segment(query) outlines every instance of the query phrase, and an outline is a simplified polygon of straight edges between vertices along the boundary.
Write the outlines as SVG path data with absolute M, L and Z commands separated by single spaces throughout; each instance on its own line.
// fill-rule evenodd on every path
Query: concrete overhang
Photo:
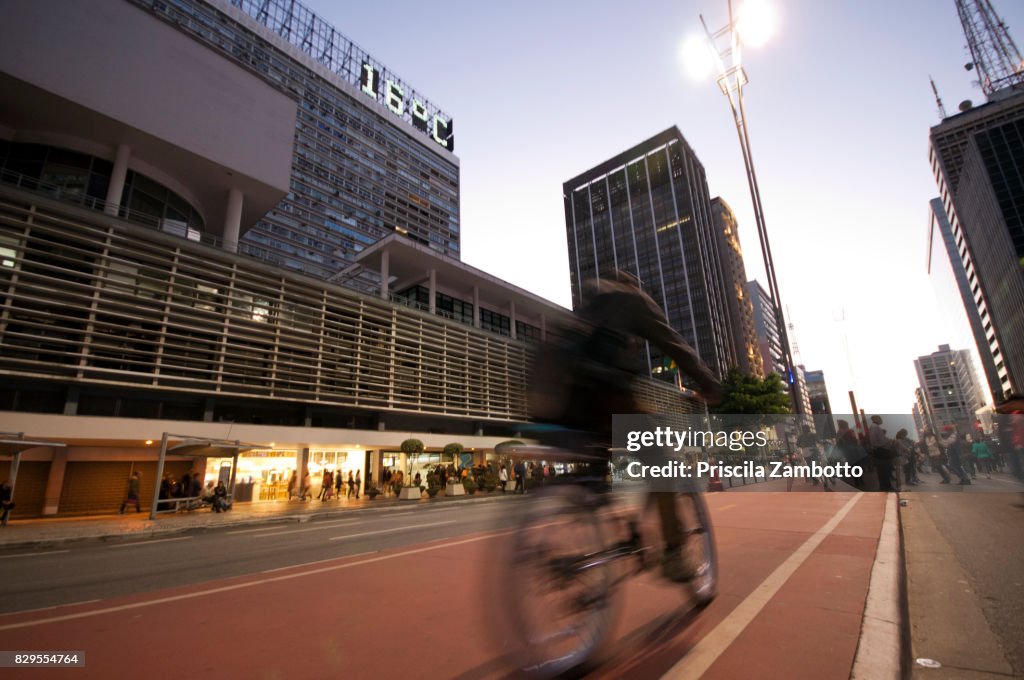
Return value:
M 131 149 L 130 168 L 178 193 L 195 207 L 205 219 L 207 233 L 221 237 L 227 205 L 228 191 L 233 188 L 241 190 L 244 196 L 241 229 L 242 234 L 252 227 L 286 196 L 286 189 L 268 185 L 236 169 L 229 168 L 154 136 L 0 72 L 0 123 L 10 134 L 9 141 L 42 144 L 69 149 L 112 161 L 119 144 L 127 144 Z
M 570 310 L 458 260 L 447 256 L 398 234 L 392 234 L 366 249 L 356 257 L 356 264 L 379 274 L 382 269 L 384 252 L 388 257 L 389 287 L 394 292 L 426 281 L 431 270 L 435 271 L 438 288 L 446 291 L 461 292 L 464 300 L 471 300 L 474 287 L 478 290 L 481 305 L 491 307 L 498 311 L 505 309 L 510 301 L 514 302 L 517 318 L 544 316 L 552 320 L 572 314 Z

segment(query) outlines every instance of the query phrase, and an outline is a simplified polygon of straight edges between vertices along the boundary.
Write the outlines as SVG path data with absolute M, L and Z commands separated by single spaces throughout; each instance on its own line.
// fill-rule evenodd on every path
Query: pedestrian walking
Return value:
M 11 512 L 16 506 L 13 500 L 13 488 L 8 478 L 0 486 L 0 526 L 7 526 Z
M 514 493 L 520 494 L 526 494 L 525 485 L 526 467 L 521 460 L 514 465 L 515 483 Z
M 952 473 L 958 477 L 960 485 L 971 485 L 971 480 L 969 474 L 964 466 L 964 458 L 967 452 L 965 437 L 956 426 L 946 426 L 943 431 L 945 436 L 940 441 L 945 448 L 949 467 Z
M 871 418 L 872 425 L 868 429 L 868 441 L 870 448 L 870 456 L 874 463 L 880 490 L 888 492 L 897 490 L 893 484 L 894 463 L 896 459 L 892 444 L 886 435 L 886 431 L 880 426 L 884 423 L 882 417 L 874 414 Z
M 355 491 L 357 500 L 360 499 L 362 482 L 361 477 L 361 470 L 357 470 L 355 478 Z
M 925 430 L 920 443 L 920 447 L 923 453 L 928 459 L 932 471 L 939 473 L 942 479 L 941 484 L 949 484 L 951 480 L 949 468 L 946 461 L 946 455 L 944 447 L 936 435 L 930 430 Z
M 308 471 L 304 474 L 300 492 L 300 500 L 304 501 L 308 498 L 312 499 L 311 488 L 311 476 Z
M 499 471 L 499 481 L 502 494 L 506 493 L 506 488 L 508 481 L 508 474 L 507 469 L 503 464 Z
M 979 470 L 987 476 L 991 480 L 991 473 L 993 469 L 993 455 L 984 438 L 978 438 L 971 444 L 971 452 L 977 461 Z
M 288 497 L 289 501 L 293 498 L 299 496 L 299 485 L 297 471 L 293 470 L 290 477 L 288 485 Z
M 137 513 L 141 511 L 139 498 L 140 490 L 140 484 L 141 476 L 139 471 L 135 469 L 132 473 L 128 481 L 128 488 L 126 498 L 120 507 L 119 514 L 124 514 L 128 505 L 134 505 Z
M 352 470 L 349 470 L 348 474 L 347 483 L 347 498 L 352 498 L 355 494 L 355 487 L 354 474 Z

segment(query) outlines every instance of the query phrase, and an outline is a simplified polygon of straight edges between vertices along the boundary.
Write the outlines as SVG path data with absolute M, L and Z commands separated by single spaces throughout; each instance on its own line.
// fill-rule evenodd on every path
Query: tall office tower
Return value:
M 827 388 L 822 370 L 805 371 L 805 379 L 810 401 L 810 411 L 815 414 L 831 414 L 832 411 L 828 395 Z
M 731 363 L 745 374 L 763 377 L 764 370 L 753 321 L 753 311 L 746 284 L 747 280 L 736 218 L 729 205 L 720 196 L 712 199 L 711 206 L 715 237 L 714 241 L 721 266 L 720 271 L 722 278 L 720 286 L 724 293 L 726 316 L 726 336 L 731 352 Z
M 912 410 L 912 414 L 919 439 L 926 430 L 931 429 L 923 390 L 919 387 L 915 389 L 915 402 Z
M 161 47 L 160 54 L 174 64 L 181 53 L 169 53 L 163 48 L 181 38 L 200 48 L 187 64 L 215 64 L 221 59 L 245 72 L 245 80 L 292 103 L 288 126 L 290 162 L 285 168 L 285 192 L 274 206 L 261 202 L 261 186 L 223 168 L 210 170 L 210 178 L 223 185 L 222 194 L 202 195 L 178 191 L 177 208 L 152 215 L 168 230 L 185 230 L 195 239 L 216 240 L 229 249 L 325 280 L 353 264 L 360 251 L 396 231 L 445 255 L 459 257 L 459 162 L 454 153 L 451 117 L 299 2 L 292 0 L 100 0 L 61 6 L 60 12 L 39 7 L 28 17 L 42 42 L 63 34 L 84 55 L 102 54 L 128 42 L 143 55 L 156 53 L 146 43 Z M 238 90 L 210 95 L 215 99 L 230 99 L 229 124 L 190 113 L 205 108 L 199 99 L 208 89 L 202 77 L 189 77 L 185 68 L 165 81 L 156 80 L 173 69 L 131 52 L 121 52 L 124 69 L 149 69 L 149 77 L 165 86 L 148 101 L 99 101 L 94 108 L 116 119 L 122 109 L 164 117 L 180 139 L 192 137 L 191 147 L 199 153 L 232 135 L 232 125 L 245 128 L 265 117 L 261 101 Z M 146 174 L 144 167 L 165 163 L 139 135 L 122 143 L 118 158 L 101 155 L 82 191 L 97 201 L 119 199 L 114 211 L 156 212 L 163 196 L 136 176 Z M 95 151 L 70 143 L 24 138 L 10 150 L 4 170 L 30 176 L 47 163 L 58 163 L 59 147 L 81 153 Z M 22 79 L 31 79 L 32 60 L 21 59 L 4 77 L 4 85 L 24 90 Z M 129 167 L 128 187 L 119 198 L 107 195 L 112 167 Z M 342 281 L 364 289 L 375 287 L 375 277 L 367 274 Z M 79 172 L 69 179 L 57 173 L 33 179 L 66 183 L 80 181 Z M 257 155 L 261 142 L 234 153 Z M 233 225 L 222 233 L 218 224 L 225 220 Z M 81 88 L 89 87 L 89 77 L 80 80 Z M 83 32 L 64 31 L 81 24 Z M 182 210 L 191 202 L 197 211 Z M 266 140 L 276 149 L 276 138 Z
M 753 307 L 753 316 L 758 345 L 766 375 L 770 373 L 776 373 L 787 383 L 785 363 L 779 331 L 779 326 L 782 321 L 777 318 L 769 294 L 755 279 L 747 283 L 747 291 Z
M 951 225 L 943 209 L 942 200 L 937 198 L 930 201 L 927 267 L 941 311 L 956 323 L 962 320 L 959 312 L 962 306 L 974 341 L 974 349 L 971 356 L 979 358 L 987 383 L 989 394 L 999 395 L 999 374 L 988 346 L 987 336 L 978 307 L 984 308 L 984 300 L 976 301 Z M 968 338 L 964 337 L 962 342 L 968 342 Z
M 678 128 L 672 127 L 570 180 L 563 187 L 573 306 L 579 308 L 585 284 L 619 268 L 639 276 L 644 288 L 663 309 L 671 325 L 692 345 L 712 370 L 721 376 L 729 364 L 730 349 L 726 333 L 726 313 L 717 251 L 715 247 L 709 195 L 704 168 Z M 657 348 L 648 348 L 647 357 L 652 375 L 667 379 L 675 378 Z
M 998 401 L 1008 394 L 1024 392 L 1024 170 L 1024 93 L 998 93 L 987 104 L 974 108 L 965 105 L 962 112 L 944 120 L 930 131 L 930 161 L 940 192 L 942 203 L 970 289 L 986 339 L 978 351 L 994 366 L 993 397 Z
M 804 376 L 809 402 L 809 408 L 808 413 L 812 414 L 815 424 L 816 431 L 823 436 L 830 437 L 835 437 L 835 427 L 831 417 L 832 411 L 823 372 L 819 370 L 810 371 L 804 370 Z
M 937 352 L 915 359 L 915 366 L 926 409 L 926 414 L 936 428 L 965 421 L 973 422 L 975 413 L 983 404 L 984 400 L 974 370 L 969 351 L 963 350 L 951 350 L 949 345 L 940 345 Z

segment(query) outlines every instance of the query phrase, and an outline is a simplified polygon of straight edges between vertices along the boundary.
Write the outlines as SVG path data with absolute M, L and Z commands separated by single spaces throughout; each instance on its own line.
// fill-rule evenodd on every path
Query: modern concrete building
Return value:
M 966 421 L 973 422 L 976 413 L 985 402 L 973 366 L 973 362 L 967 350 L 951 350 L 949 345 L 940 345 L 938 351 L 915 360 L 915 366 L 925 407 L 926 418 L 937 429 L 944 426 Z
M 989 355 L 982 362 L 994 365 L 993 396 L 997 401 L 1007 395 L 1024 391 L 1024 176 L 1019 169 L 1024 166 L 1024 93 L 1008 90 L 994 94 L 986 104 L 949 117 L 930 130 L 930 161 L 939 189 L 943 209 L 948 219 L 959 259 L 962 263 L 985 337 L 978 353 Z
M 745 374 L 764 377 L 764 369 L 753 320 L 753 307 L 747 291 L 747 280 L 742 250 L 739 239 L 737 220 L 729 205 L 719 196 L 711 200 L 711 207 L 715 237 L 714 241 L 720 262 L 721 288 L 724 292 L 726 315 L 725 332 L 730 351 L 729 362 Z
M 316 278 L 329 278 L 353 263 L 360 251 L 395 231 L 448 255 L 459 257 L 459 162 L 455 156 L 452 118 L 296 0 L 102 0 L 53 6 L 25 0 L 13 0 L 0 7 L 5 36 L 0 47 L 0 97 L 10 144 L 0 166 L 6 182 L 39 182 L 81 197 L 82 204 L 141 219 Z M 376 282 L 356 276 L 346 282 L 369 290 Z
M 729 365 L 730 350 L 726 330 L 726 309 L 707 184 L 703 166 L 678 129 L 672 127 L 564 183 L 563 189 L 573 305 L 578 309 L 585 283 L 620 269 L 633 273 L 641 280 L 644 289 L 661 305 L 671 325 L 688 341 L 717 375 L 723 374 Z M 648 348 L 647 359 L 652 375 L 673 381 L 674 374 L 656 348 Z
M 236 501 L 286 499 L 289 474 L 357 471 L 378 484 L 385 468 L 417 469 L 443 460 L 443 446 L 458 441 L 480 461 L 527 420 L 525 387 L 534 347 L 569 311 L 460 262 L 457 256 L 457 163 L 438 119 L 424 131 L 415 93 L 369 61 L 367 89 L 350 84 L 335 69 L 359 69 L 363 53 L 352 47 L 350 61 L 335 61 L 346 40 L 293 2 L 135 2 L 116 0 L 50 5 L 14 0 L 0 6 L 0 261 L 0 480 L 13 473 L 17 448 L 16 515 L 96 513 L 117 510 L 132 470 L 142 471 L 144 499 L 159 481 L 157 451 L 166 433 L 169 453 L 166 474 L 234 479 Z M 301 256 L 287 261 L 255 259 L 241 244 L 254 232 L 291 242 L 312 231 L 348 240 L 341 268 Z M 423 209 L 418 227 L 387 218 L 390 186 Z M 682 407 L 679 393 L 651 380 L 643 385 L 646 398 L 666 412 Z M 381 92 L 403 92 L 410 111 L 366 94 L 379 74 Z M 423 440 L 427 452 L 411 460 L 399 448 L 409 436 Z M 366 217 L 370 204 L 380 207 L 381 223 Z M 301 23 L 288 23 L 283 11 L 293 7 Z M 23 447 L 17 432 L 40 445 Z M 298 25 L 311 30 L 281 36 Z

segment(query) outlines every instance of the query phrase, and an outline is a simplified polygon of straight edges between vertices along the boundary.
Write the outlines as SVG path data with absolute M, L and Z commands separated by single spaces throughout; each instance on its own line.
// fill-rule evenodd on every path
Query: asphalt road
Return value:
M 0 551 L 0 630 L 7 650 L 84 650 L 87 667 L 73 671 L 80 678 L 152 677 L 174 679 L 212 675 L 274 679 L 349 677 L 507 678 L 515 658 L 499 629 L 515 597 L 531 597 L 522 584 L 502 579 L 508 555 L 500 549 L 517 506 L 528 499 L 413 507 L 298 523 L 213 529 L 153 540 L 70 542 L 57 550 Z M 750 679 L 848 679 L 860 636 L 866 595 L 887 498 L 879 494 L 769 492 L 707 495 L 721 560 L 719 595 L 703 612 L 692 612 L 684 589 L 649 571 L 623 583 L 619 620 L 592 677 Z M 5 673 L 5 677 L 50 677 L 35 669 Z
M 46 608 L 182 586 L 406 546 L 427 541 L 508 527 L 511 506 L 521 501 L 512 499 L 499 502 L 422 507 L 360 514 L 349 518 L 313 519 L 305 523 L 272 524 L 241 529 L 221 528 L 198 529 L 182 535 L 153 539 L 134 539 L 112 542 L 91 540 L 75 542 L 55 548 L 0 550 L 0 613 Z

